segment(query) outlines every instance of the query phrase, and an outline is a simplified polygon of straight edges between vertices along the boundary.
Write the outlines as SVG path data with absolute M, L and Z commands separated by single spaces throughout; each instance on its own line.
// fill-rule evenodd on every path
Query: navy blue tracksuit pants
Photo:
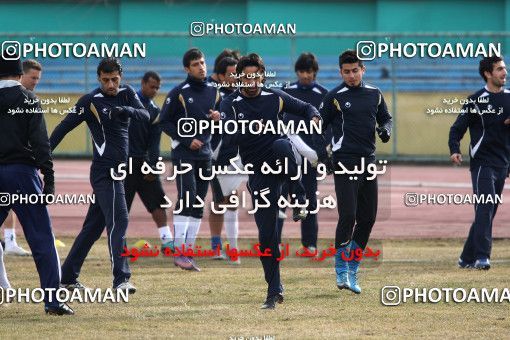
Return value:
M 267 295 L 272 296 L 283 292 L 283 287 L 281 283 L 280 276 L 279 263 L 276 259 L 280 257 L 279 243 L 281 238 L 278 226 L 278 216 L 279 208 L 277 202 L 281 194 L 282 185 L 290 179 L 288 178 L 297 175 L 297 169 L 296 160 L 289 140 L 283 139 L 279 139 L 273 143 L 273 152 L 272 159 L 266 160 L 267 163 L 274 166 L 277 159 L 283 160 L 286 156 L 289 160 L 289 175 L 265 175 L 255 170 L 255 174 L 249 176 L 247 185 L 252 197 L 252 203 L 255 208 L 255 198 L 262 204 L 264 201 L 260 196 L 261 190 L 268 188 L 270 192 L 265 196 L 271 204 L 266 208 L 259 208 L 255 213 L 255 220 L 259 233 L 260 250 L 264 252 L 268 247 L 271 251 L 272 256 L 268 257 L 260 257 L 262 264 L 266 281 L 268 285 Z M 299 197 L 304 197 L 304 190 L 298 181 L 293 186 L 294 193 Z M 256 190 L 259 194 L 257 195 L 253 194 Z
M 317 206 L 317 197 L 316 193 L 318 188 L 317 185 L 317 171 L 315 167 L 314 169 L 309 161 L 307 167 L 307 173 L 304 175 L 304 164 L 301 165 L 302 171 L 302 176 L 301 181 L 306 193 L 306 199 L 309 199 L 308 211 L 314 211 Z M 311 214 L 309 213 L 305 220 L 301 221 L 301 242 L 304 247 L 317 247 L 318 229 L 317 214 Z
M 3 223 L 10 209 L 13 209 L 17 216 L 23 229 L 24 234 L 32 253 L 40 279 L 40 284 L 42 289 L 51 288 L 58 289 L 60 281 L 60 264 L 56 248 L 47 207 L 42 204 L 19 203 L 12 204 L 3 200 L 7 199 L 7 194 L 42 194 L 42 184 L 35 167 L 27 165 L 17 164 L 10 165 L 0 165 L 0 191 L 3 194 L 0 200 L 0 225 Z M 45 305 L 49 307 L 54 307 L 58 306 L 58 302 L 54 295 L 50 304 L 49 298 L 45 296 Z
M 314 211 L 317 206 L 317 197 L 316 193 L 318 188 L 317 181 L 317 171 L 315 167 L 314 169 L 309 161 L 307 167 L 307 174 L 304 173 L 304 164 L 301 165 L 302 172 L 301 183 L 303 185 L 306 195 L 306 199 L 310 200 L 307 209 L 309 211 Z M 318 231 L 318 227 L 317 214 L 313 214 L 309 213 L 305 220 L 301 221 L 301 242 L 304 247 L 317 247 Z M 282 196 L 287 197 L 289 193 L 287 182 L 282 186 Z M 280 237 L 282 230 L 284 220 L 280 218 L 279 223 Z M 285 209 L 283 209 L 284 213 Z
M 371 232 L 376 220 L 378 205 L 378 185 L 377 178 L 370 180 L 367 179 L 368 173 L 359 174 L 357 180 L 351 180 L 349 174 L 335 174 L 334 177 L 335 188 L 339 218 L 337 225 L 335 237 L 335 248 L 337 249 L 346 246 L 352 239 L 364 250 L 369 240 Z
M 105 227 L 107 231 L 109 252 L 112 269 L 114 287 L 125 281 L 128 281 L 131 275 L 128 263 L 128 258 L 121 256 L 126 245 L 125 236 L 128 224 L 128 213 L 125 196 L 123 181 L 112 180 L 109 168 L 99 167 L 92 165 L 91 168 L 90 178 L 96 201 L 90 206 L 82 228 L 75 241 L 62 267 L 62 283 L 68 284 L 75 283 L 79 275 L 84 261 L 93 245 L 100 237 Z
M 473 191 L 481 200 L 483 195 L 484 203 L 474 205 L 475 213 L 475 219 L 471 226 L 470 230 L 461 255 L 461 259 L 470 263 L 474 262 L 478 259 L 490 259 L 492 244 L 492 223 L 498 207 L 496 200 L 495 195 L 501 195 L 508 172 L 508 168 L 499 168 L 484 166 L 474 166 L 471 170 L 471 175 L 473 186 Z M 487 196 L 491 196 L 494 203 L 486 203 Z
M 173 161 L 176 170 L 182 170 L 184 164 L 191 164 L 193 170 L 177 176 L 176 183 L 178 194 L 178 200 L 176 204 L 176 210 L 183 210 L 177 215 L 190 216 L 199 219 L 203 217 L 204 208 L 193 207 L 193 205 L 198 203 L 196 196 L 200 197 L 201 200 L 205 200 L 209 185 L 209 180 L 202 179 L 199 175 L 199 169 L 203 170 L 201 175 L 209 177 L 211 175 L 212 167 L 212 160 L 178 160 L 174 159 Z M 187 202 L 186 193 L 188 193 L 188 200 L 191 202 Z M 183 205 L 181 208 L 181 201 Z

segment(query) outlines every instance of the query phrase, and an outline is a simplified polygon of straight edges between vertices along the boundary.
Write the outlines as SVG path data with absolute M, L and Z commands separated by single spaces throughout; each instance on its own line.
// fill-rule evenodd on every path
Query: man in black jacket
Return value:
M 124 184 L 128 211 L 130 211 L 135 195 L 137 192 L 147 210 L 152 216 L 160 235 L 162 244 L 161 249 L 169 248 L 173 251 L 173 237 L 168 225 L 166 211 L 160 206 L 166 202 L 164 198 L 165 195 L 159 175 L 152 173 L 142 173 L 142 168 L 145 161 L 154 171 L 160 155 L 160 151 L 161 129 L 159 125 L 160 119 L 160 109 L 153 100 L 160 88 L 161 80 L 159 74 L 153 71 L 149 71 L 144 74 L 141 83 L 141 88 L 137 93 L 140 100 L 149 113 L 150 121 L 131 120 L 129 127 L 129 156 L 133 164 L 133 173 L 127 174 Z
M 260 256 L 266 281 L 268 286 L 266 299 L 261 308 L 266 309 L 274 309 L 277 303 L 283 303 L 283 287 L 280 278 L 279 256 L 280 258 L 278 220 L 279 210 L 277 202 L 280 196 L 283 183 L 290 182 L 289 189 L 290 193 L 295 195 L 297 203 L 302 203 L 305 199 L 305 191 L 296 175 L 298 174 L 298 164 L 301 160 L 294 150 L 290 140 L 285 136 L 277 132 L 257 133 L 248 130 L 245 134 L 238 130 L 235 134 L 222 134 L 222 148 L 229 148 L 233 146 L 238 146 L 242 162 L 245 166 L 251 164 L 253 171 L 249 176 L 247 185 L 251 195 L 253 206 L 257 208 L 257 201 L 267 200 L 270 204 L 255 210 L 254 217 L 258 228 L 261 253 L 270 250 L 270 256 Z M 283 112 L 294 114 L 302 117 L 308 121 L 312 120 L 317 124 L 320 119 L 319 112 L 311 105 L 289 95 L 279 89 L 261 89 L 264 81 L 265 65 L 259 55 L 253 53 L 241 58 L 236 68 L 243 86 L 221 103 L 221 114 L 224 122 L 232 121 L 238 123 L 245 122 L 261 124 L 276 124 Z M 271 166 L 284 163 L 288 161 L 288 169 L 277 174 L 264 172 L 264 163 Z
M 4 229 L 5 251 L 5 255 L 26 256 L 32 255 L 17 244 L 16 231 L 15 233 L 16 218 L 13 212 L 11 210 L 3 225 Z M 37 85 L 41 79 L 42 67 L 40 63 L 32 59 L 23 60 L 22 66 L 23 72 L 20 83 L 28 90 L 34 92 Z
M 510 133 L 507 120 L 510 110 L 510 91 L 504 88 L 507 73 L 506 66 L 502 58 L 498 57 L 488 57 L 480 61 L 479 73 L 486 82 L 486 86 L 469 97 L 467 103 L 451 128 L 449 136 L 449 145 L 452 162 L 457 165 L 461 165 L 462 159 L 460 148 L 460 141 L 469 127 L 471 140 L 470 147 L 470 168 L 474 194 L 481 198 L 487 198 L 487 202 L 475 203 L 475 218 L 472 224 L 466 241 L 458 262 L 460 268 L 474 268 L 488 270 L 490 266 L 490 258 L 492 243 L 492 223 L 498 207 L 496 197 L 501 195 L 510 164 Z
M 186 80 L 171 90 L 167 96 L 161 114 L 161 129 L 172 138 L 172 146 L 171 159 L 176 169 L 181 171 L 186 164 L 192 164 L 193 171 L 186 172 L 178 176 L 176 181 L 179 199 L 176 210 L 181 212 L 174 212 L 174 242 L 175 248 L 181 247 L 185 244 L 189 247 L 193 248 L 200 227 L 204 209 L 196 206 L 196 202 L 204 199 L 207 193 L 209 181 L 203 178 L 211 175 L 212 165 L 211 134 L 210 130 L 201 132 L 196 131 L 188 131 L 185 127 L 189 124 L 197 126 L 201 121 L 220 120 L 219 112 L 215 110 L 218 106 L 221 99 L 216 87 L 206 81 L 207 69 L 203 52 L 193 47 L 183 55 L 183 66 L 188 75 Z M 174 258 L 174 263 L 182 269 L 200 271 L 193 258 L 181 256 Z M 199 176 L 201 171 L 204 176 Z M 190 202 L 185 202 L 187 197 Z
M 3 194 L 0 199 L 0 225 L 4 221 L 10 209 L 14 210 L 20 221 L 27 241 L 32 251 L 40 279 L 41 287 L 47 292 L 51 289 L 58 290 L 60 280 L 60 265 L 47 208 L 43 203 L 31 204 L 18 200 L 11 202 L 11 194 L 34 195 L 42 194 L 47 195 L 54 195 L 54 175 L 51 151 L 44 119 L 40 106 L 33 93 L 23 88 L 20 82 L 22 72 L 20 60 L 7 60 L 0 56 L 0 190 Z M 54 295 L 46 294 L 44 299 L 46 313 L 58 315 L 74 314 L 73 310 L 63 303 L 59 303 Z M 9 287 L 2 260 L 0 263 L 0 280 L 3 287 Z M 44 186 L 39 177 L 38 168 L 44 176 Z M 0 260 L 3 255 L 0 246 Z
M 78 280 L 84 261 L 93 245 L 100 237 L 106 225 L 114 289 L 126 290 L 130 293 L 136 292 L 136 288 L 129 282 L 131 275 L 127 257 L 121 255 L 126 245 L 125 236 L 128 225 L 128 213 L 123 182 L 117 172 L 120 164 L 127 162 L 129 147 L 129 126 L 131 118 L 147 122 L 150 116 L 132 87 L 120 84 L 122 77 L 122 66 L 116 58 L 105 58 L 99 64 L 97 70 L 98 80 L 101 86 L 80 98 L 74 108 L 54 130 L 50 138 L 51 148 L 55 149 L 66 135 L 83 122 L 86 122 L 92 136 L 94 148 L 92 164 L 90 174 L 90 180 L 97 202 L 91 203 L 81 230 L 76 239 L 62 267 L 62 286 L 71 290 L 85 288 Z
M 353 50 L 347 50 L 339 56 L 340 75 L 344 81 L 326 95 L 320 107 L 321 114 L 323 121 L 323 134 L 331 124 L 333 136 L 332 141 L 333 160 L 337 169 L 339 162 L 350 171 L 361 165 L 361 163 L 370 164 L 375 162 L 375 136 L 376 132 L 384 143 L 388 142 L 391 134 L 392 120 L 381 92 L 378 88 L 363 82 L 362 78 L 366 68 Z M 337 251 L 335 259 L 335 268 L 337 276 L 337 288 L 342 289 L 347 288 L 358 294 L 362 292 L 357 281 L 357 272 L 360 264 L 358 260 L 346 261 L 342 253 L 348 257 L 350 252 L 360 248 L 364 251 L 377 215 L 378 190 L 377 179 L 369 180 L 367 171 L 363 171 L 359 178 L 345 174 L 335 174 L 334 178 L 339 218 L 336 230 L 335 245 Z M 324 145 L 319 152 L 319 159 L 327 159 L 327 154 Z

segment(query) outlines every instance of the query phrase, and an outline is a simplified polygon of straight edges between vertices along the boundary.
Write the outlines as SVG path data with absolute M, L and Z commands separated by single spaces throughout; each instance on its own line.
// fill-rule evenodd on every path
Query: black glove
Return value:
M 376 131 L 379 137 L 383 143 L 387 143 L 388 142 L 390 138 L 390 134 L 388 130 L 384 128 L 382 128 L 376 127 Z
M 110 109 L 108 115 L 109 113 L 109 119 L 113 120 L 114 119 L 118 118 L 122 120 L 126 120 L 128 118 L 129 114 L 128 112 L 124 107 L 120 106 L 115 106 Z
M 44 185 L 42 193 L 45 195 L 53 195 L 55 194 L 55 190 L 54 177 L 52 176 L 45 175 L 44 178 Z

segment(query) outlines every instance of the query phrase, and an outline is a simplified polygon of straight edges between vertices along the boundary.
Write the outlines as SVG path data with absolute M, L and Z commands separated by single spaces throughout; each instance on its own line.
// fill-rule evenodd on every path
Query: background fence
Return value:
M 155 70 L 163 76 L 162 91 L 155 101 L 161 105 L 167 92 L 185 78 L 181 63 L 182 53 L 192 46 L 200 47 L 205 53 L 211 72 L 213 59 L 224 48 L 238 49 L 243 53 L 256 52 L 262 55 L 269 70 L 276 73 L 276 80 L 282 83 L 296 80 L 292 65 L 302 51 L 310 51 L 316 54 L 320 64 L 318 82 L 331 89 L 340 83 L 338 72 L 338 54 L 348 48 L 355 48 L 357 42 L 363 40 L 378 42 L 501 43 L 504 51 L 510 37 L 510 0 L 485 2 L 481 16 L 479 1 L 409 1 L 318 2 L 311 3 L 300 1 L 218 1 L 214 2 L 168 1 L 150 1 L 139 3 L 132 1 L 57 1 L 48 3 L 1 1 L 0 9 L 0 36 L 5 40 L 16 40 L 22 42 L 145 43 L 147 47 L 147 58 L 124 59 L 124 81 L 138 89 L 141 76 L 148 70 Z M 365 80 L 381 88 L 394 118 L 394 133 L 391 143 L 378 145 L 379 155 L 396 160 L 425 161 L 448 160 L 447 136 L 449 128 L 455 119 L 455 114 L 427 114 L 427 109 L 450 107 L 442 103 L 444 99 L 465 97 L 484 85 L 478 73 L 478 58 L 388 58 L 384 57 L 366 63 L 367 69 Z M 69 96 L 73 103 L 83 94 L 97 87 L 96 67 L 98 62 L 96 58 L 58 59 L 44 58 L 42 79 L 35 92 L 41 97 Z M 192 37 L 189 32 L 190 23 L 196 21 L 211 23 L 296 23 L 297 34 L 286 36 L 220 36 Z M 63 141 L 55 155 L 87 157 L 92 151 L 90 137 L 84 124 Z M 50 133 L 63 116 L 59 114 L 46 116 Z M 11 13 L 28 13 L 23 30 L 9 30 L 19 26 L 20 17 Z M 163 136 L 162 149 L 165 155 L 170 152 L 169 137 Z M 463 144 L 463 152 L 467 152 L 467 137 Z M 40 19 L 32 19 L 35 12 Z

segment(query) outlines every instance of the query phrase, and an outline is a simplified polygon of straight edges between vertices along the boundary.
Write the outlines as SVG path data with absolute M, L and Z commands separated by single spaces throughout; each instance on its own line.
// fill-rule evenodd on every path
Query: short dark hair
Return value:
M 117 58 L 111 57 L 106 58 L 102 59 L 97 68 L 97 75 L 100 76 L 101 72 L 106 73 L 111 73 L 117 71 L 119 72 L 119 75 L 122 75 L 122 66 L 120 62 Z
M 142 79 L 143 82 L 146 83 L 152 78 L 158 82 L 162 81 L 161 80 L 160 76 L 157 72 L 153 71 L 147 71 L 144 75 Z
M 191 62 L 192 61 L 197 59 L 204 58 L 204 54 L 197 48 L 191 48 L 184 54 L 182 62 L 184 67 L 189 67 Z
M 226 57 L 222 59 L 221 59 L 217 66 L 217 74 L 221 74 L 223 75 L 227 72 L 227 68 L 230 66 L 234 66 L 237 65 L 238 61 L 235 59 L 231 57 Z
M 487 77 L 485 76 L 485 72 L 487 72 L 492 73 L 494 66 L 494 64 L 498 62 L 503 61 L 503 57 L 493 56 L 489 56 L 491 57 L 486 57 L 481 60 L 480 59 L 479 68 L 479 73 L 486 83 L 487 81 Z
M 26 73 L 32 69 L 39 70 L 37 71 L 42 71 L 42 65 L 37 61 L 33 59 L 27 59 L 22 62 L 23 73 Z
M 339 67 L 341 68 L 343 64 L 347 64 L 356 63 L 361 67 L 363 67 L 363 61 L 358 58 L 356 51 L 352 50 L 345 50 L 339 57 Z
M 307 53 L 302 53 L 298 58 L 295 64 L 295 72 L 300 71 L 304 71 L 311 70 L 316 73 L 318 72 L 319 68 L 319 66 L 316 58 L 314 54 L 309 52 L 305 52 Z
M 238 61 L 240 60 L 241 56 L 239 51 L 226 48 L 217 56 L 214 63 L 214 67 L 213 72 L 217 74 L 221 74 L 223 73 L 219 72 L 218 68 L 220 61 L 226 57 L 230 57 Z
M 264 63 L 262 59 L 259 55 L 255 53 L 251 53 L 251 54 L 241 57 L 241 58 L 237 64 L 236 69 L 236 73 L 240 74 L 241 72 L 242 74 L 243 69 L 247 67 L 254 66 L 258 67 L 258 71 L 261 73 L 265 72 L 265 67 Z

